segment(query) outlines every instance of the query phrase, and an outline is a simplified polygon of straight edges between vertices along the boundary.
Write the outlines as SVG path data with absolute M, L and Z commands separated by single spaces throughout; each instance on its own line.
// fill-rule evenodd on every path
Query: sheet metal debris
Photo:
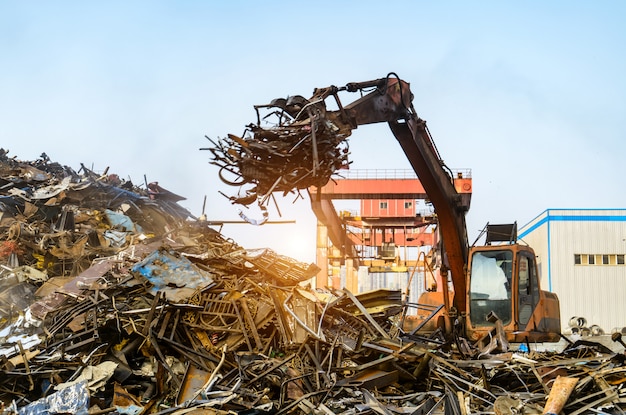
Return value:
M 83 167 L 78 172 L 50 161 L 47 156 L 30 163 L 10 158 L 4 150 L 0 151 L 0 403 L 2 414 L 118 413 L 123 414 L 441 414 L 622 413 L 626 406 L 624 355 L 587 340 L 571 343 L 563 350 L 541 351 L 533 344 L 513 345 L 487 339 L 472 345 L 462 338 L 446 339 L 438 333 L 425 336 L 416 331 L 404 332 L 402 321 L 407 307 L 399 290 L 380 290 L 364 293 L 310 287 L 308 282 L 320 269 L 266 249 L 245 249 L 213 229 L 176 204 L 181 199 L 157 185 L 140 188 L 114 175 L 99 175 Z M 620 333 L 614 333 L 614 342 L 622 341 Z

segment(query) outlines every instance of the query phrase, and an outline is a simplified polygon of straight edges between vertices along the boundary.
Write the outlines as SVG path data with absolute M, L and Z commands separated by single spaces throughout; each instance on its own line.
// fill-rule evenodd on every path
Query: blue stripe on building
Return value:
M 557 215 L 552 216 L 548 214 L 548 215 L 518 235 L 518 238 L 522 238 L 538 228 L 545 223 L 551 221 L 591 221 L 614 222 L 622 222 L 626 221 L 626 215 L 624 216 L 612 215 L 608 216 L 596 215 L 581 215 L 577 216 Z
M 551 235 L 550 222 L 571 222 L 575 221 L 580 222 L 626 222 L 626 213 L 623 215 L 550 215 L 551 209 L 549 209 L 544 212 L 546 216 L 518 235 L 518 239 L 521 239 L 529 234 L 541 226 L 547 223 L 547 244 L 548 254 L 547 263 L 548 274 L 547 278 L 548 284 L 548 290 L 552 292 L 551 265 Z M 567 210 L 565 209 L 557 209 L 560 211 Z M 606 209 L 609 210 L 620 210 L 618 209 Z M 593 209 L 597 211 L 601 209 Z M 571 209 L 574 210 L 581 210 L 579 209 Z

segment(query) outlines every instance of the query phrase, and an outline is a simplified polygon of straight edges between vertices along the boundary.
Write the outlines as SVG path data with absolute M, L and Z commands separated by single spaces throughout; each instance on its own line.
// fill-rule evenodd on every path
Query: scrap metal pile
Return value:
M 238 195 L 229 197 L 232 203 L 247 205 L 257 202 L 263 209 L 273 192 L 293 193 L 314 186 L 321 187 L 328 182 L 333 174 L 348 167 L 348 139 L 354 126 L 350 126 L 333 112 L 327 112 L 323 97 L 314 97 L 309 100 L 301 96 L 297 95 L 286 99 L 279 98 L 266 105 L 256 105 L 257 122 L 247 126 L 242 138 L 232 134 L 216 142 L 208 138 L 214 147 L 202 149 L 212 152 L 211 163 L 219 167 L 219 176 L 225 184 L 240 187 Z
M 320 270 L 313 264 L 305 264 L 267 249 L 244 249 L 180 208 L 177 196 L 152 183 L 142 189 L 113 175 L 98 175 L 83 167 L 78 173 L 44 157 L 31 163 L 17 160 L 0 151 L 0 413 L 10 414 L 208 414 L 367 414 L 488 413 L 509 414 L 549 412 L 578 413 L 622 413 L 626 402 L 624 357 L 591 343 L 574 343 L 563 352 L 520 351 L 501 343 L 487 351 L 435 333 L 427 336 L 402 330 L 405 303 L 400 291 L 386 290 L 356 294 L 343 290 L 312 289 L 306 282 Z

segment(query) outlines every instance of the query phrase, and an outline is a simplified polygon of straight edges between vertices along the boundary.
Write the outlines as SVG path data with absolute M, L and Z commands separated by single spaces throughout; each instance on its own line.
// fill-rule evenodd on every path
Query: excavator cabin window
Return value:
M 494 312 L 504 325 L 510 323 L 512 315 L 511 291 L 513 252 L 504 248 L 503 250 L 495 250 L 475 251 L 472 256 L 471 263 L 470 286 L 469 297 L 471 322 L 473 326 L 486 326 L 494 324 L 487 321 L 487 317 L 490 312 Z
M 533 311 L 536 307 L 539 300 L 539 290 L 538 277 L 536 272 L 535 261 L 534 257 L 528 253 L 520 253 L 518 257 L 518 271 L 519 275 L 518 282 L 518 294 L 517 298 L 518 304 L 518 318 L 519 330 L 524 330 L 532 315 Z

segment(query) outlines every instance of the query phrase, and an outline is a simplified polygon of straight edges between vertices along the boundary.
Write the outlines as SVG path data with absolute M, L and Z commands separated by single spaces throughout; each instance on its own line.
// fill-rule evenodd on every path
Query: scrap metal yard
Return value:
M 626 1 L 511 2 L 339 1 L 154 1 L 58 2 L 0 1 L 0 138 L 0 415 L 626 415 L 626 193 L 620 167 L 626 150 L 626 55 L 619 53 L 626 40 Z
M 406 306 L 403 292 L 394 289 L 354 294 L 346 289 L 313 288 L 308 282 L 320 269 L 268 249 L 245 249 L 178 205 L 182 198 L 151 182 L 139 187 L 113 173 L 98 174 L 82 166 L 77 171 L 45 157 L 25 162 L 3 150 L 0 155 L 0 229 L 2 233 L 0 287 L 0 397 L 3 414 L 84 414 L 297 413 L 325 414 L 530 413 L 621 413 L 626 403 L 623 386 L 626 378 L 625 356 L 587 338 L 558 349 L 539 351 L 531 344 L 509 344 L 505 339 L 496 337 L 474 343 L 460 338 L 453 344 L 437 331 L 426 336 L 415 330 L 405 330 Z

